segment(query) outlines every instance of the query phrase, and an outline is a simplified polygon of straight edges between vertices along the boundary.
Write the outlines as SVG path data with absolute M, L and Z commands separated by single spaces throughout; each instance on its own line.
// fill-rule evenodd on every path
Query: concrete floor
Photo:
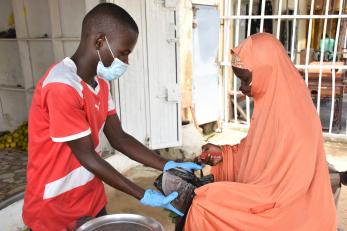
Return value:
M 166 211 L 159 209 L 140 205 L 137 200 L 106 185 L 106 191 L 109 201 L 107 208 L 109 213 L 136 213 L 152 217 L 161 223 L 164 227 L 166 231 L 174 230 L 174 226 L 171 222 Z M 153 188 L 154 179 L 160 174 L 160 172 L 152 169 L 141 166 L 138 166 L 131 169 L 125 173 L 127 177 L 144 188 Z M 222 133 L 216 133 L 211 136 L 205 137 L 205 141 L 217 144 L 234 144 L 239 142 L 247 134 L 241 129 L 236 130 L 234 129 L 224 129 Z M 347 187 L 343 185 L 337 207 L 339 227 L 347 230 Z M 331 156 L 335 157 L 339 161 L 347 161 L 347 144 L 342 143 L 326 142 L 325 145 L 326 153 Z
M 334 162 L 335 162 L 337 167 L 341 168 L 341 170 L 346 171 L 347 169 L 347 144 L 345 143 L 325 142 L 325 149 L 329 163 Z M 344 229 L 347 230 L 347 186 L 342 186 L 337 208 L 338 220 L 339 227 Z
M 347 230 L 347 186 L 342 186 L 339 200 L 337 208 L 338 222 L 338 227 L 342 229 Z
M 321 107 L 320 114 L 321 122 L 323 127 L 328 128 L 329 126 L 330 121 L 331 105 L 331 101 L 329 100 L 322 100 L 321 103 Z M 333 132 L 335 133 L 346 134 L 347 129 L 346 125 L 347 127 L 346 121 L 347 123 L 347 94 L 344 94 L 343 99 L 342 109 L 341 116 L 341 126 L 342 126 L 340 130 L 336 127 L 338 126 L 333 127 Z M 315 104 L 316 106 L 316 101 Z
M 165 231 L 173 231 L 175 227 L 173 223 L 169 220 L 169 213 L 160 208 L 155 208 L 141 205 L 138 200 L 126 194 L 112 188 L 106 185 L 106 192 L 109 202 L 107 206 L 107 210 L 109 214 L 118 213 L 129 213 L 138 214 L 151 217 L 153 218 L 163 225 Z M 131 169 L 124 174 L 128 178 L 134 182 L 145 189 L 154 188 L 153 183 L 156 178 L 161 172 L 142 166 L 138 166 Z
M 23 151 L 7 149 L 8 150 L 1 150 L 0 153 L 0 209 L 1 209 L 11 204 L 18 199 L 18 194 L 20 194 L 24 191 L 26 182 L 26 171 L 27 157 L 27 153 Z

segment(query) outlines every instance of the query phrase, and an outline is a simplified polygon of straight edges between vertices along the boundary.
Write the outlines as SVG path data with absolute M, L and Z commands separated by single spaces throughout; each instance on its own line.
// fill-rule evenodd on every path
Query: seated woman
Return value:
M 233 56 L 232 61 L 233 71 L 241 81 L 241 91 L 245 94 L 254 98 L 254 109 L 247 137 L 242 140 L 240 144 L 232 146 L 226 145 L 219 147 L 209 143 L 202 148 L 205 154 L 213 154 L 210 159 L 213 165 L 212 172 L 217 182 L 205 185 L 195 190 L 196 195 L 188 212 L 184 231 L 204 230 L 209 231 L 217 230 L 222 231 L 230 230 L 247 231 L 328 231 L 337 230 L 336 219 L 336 211 L 333 199 L 323 145 L 322 129 L 319 118 L 304 81 L 289 58 L 286 51 L 278 40 L 270 34 L 260 33 L 248 38 L 232 51 Z M 209 159 L 202 156 L 203 160 Z

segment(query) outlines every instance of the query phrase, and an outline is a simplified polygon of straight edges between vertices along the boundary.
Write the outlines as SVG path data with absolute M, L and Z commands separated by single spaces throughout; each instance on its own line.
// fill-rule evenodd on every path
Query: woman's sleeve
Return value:
M 223 161 L 217 165 L 212 167 L 211 171 L 214 176 L 216 182 L 217 181 L 235 181 L 235 177 L 237 174 L 241 161 L 241 157 L 239 154 L 240 146 L 244 143 L 245 139 L 245 137 L 241 142 L 240 144 L 230 145 L 223 145 L 221 146 L 222 150 Z

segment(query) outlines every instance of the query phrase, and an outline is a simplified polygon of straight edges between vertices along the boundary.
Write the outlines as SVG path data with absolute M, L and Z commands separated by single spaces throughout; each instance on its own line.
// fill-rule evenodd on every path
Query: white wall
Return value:
M 0 31 L 3 31 L 8 29 L 8 16 L 11 14 L 12 10 L 11 4 L 11 0 L 1 0 L 0 3 L 1 14 L 0 15 Z
M 0 131 L 9 130 L 13 130 L 20 124 L 27 119 L 26 99 L 25 96 L 24 92 L 1 91 L 0 92 Z
M 219 4 L 219 0 L 192 0 L 192 4 L 196 4 L 207 5 L 213 5 L 215 6 Z
M 1 210 L 0 211 L 0 224 L 1 230 L 6 231 L 21 231 L 25 227 L 21 216 L 22 215 L 23 199 L 20 200 Z
M 15 85 L 19 84 L 23 86 L 24 82 L 22 77 L 21 79 L 22 72 L 21 74 L 21 66 L 18 48 L 18 45 L 16 41 L 4 41 L 0 40 L 0 85 Z
M 112 2 L 118 3 L 126 9 L 135 19 L 139 26 L 140 36 L 134 52 L 130 56 L 130 66 L 128 72 L 116 84 L 114 92 L 119 112 L 125 129 L 143 143 L 147 144 L 153 148 L 159 148 L 171 146 L 177 146 L 180 142 L 180 119 L 179 80 L 177 66 L 177 51 L 174 8 L 165 8 L 162 1 L 142 0 L 116 0 Z M 3 78 L 8 84 L 9 78 L 13 86 L 17 82 L 24 83 L 25 88 L 33 87 L 51 65 L 59 61 L 65 56 L 71 56 L 78 46 L 82 20 L 86 12 L 96 4 L 99 0 L 76 0 L 72 2 L 68 0 L 59 0 L 55 1 L 41 0 L 17 0 L 13 2 L 17 34 L 21 41 L 12 41 L 13 45 L 4 47 L 5 52 L 1 51 L 0 60 L 5 61 L 0 64 L 0 85 Z M 22 116 L 27 114 L 26 110 L 31 96 L 28 90 L 24 93 L 15 93 L 25 95 L 23 101 L 14 101 L 5 95 L 6 104 L 12 104 L 22 108 L 22 111 L 15 110 L 1 113 L 11 115 L 11 121 L 16 122 L 27 118 Z M 9 124 L 2 114 L 0 130 L 16 127 L 21 123 Z M 174 99 L 168 100 L 167 93 L 172 91 Z M 5 59 L 12 53 L 14 54 L 10 61 Z M 48 39 L 40 38 L 45 34 L 49 35 Z M 19 51 L 15 50 L 18 45 Z M 8 10 L 4 8 L 5 14 Z M 11 62 L 8 66 L 6 62 Z M 8 108 L 12 107 L 4 105 Z

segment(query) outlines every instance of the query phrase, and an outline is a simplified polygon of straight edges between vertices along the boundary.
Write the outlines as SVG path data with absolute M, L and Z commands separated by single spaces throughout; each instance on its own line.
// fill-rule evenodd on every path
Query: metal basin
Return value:
M 152 218 L 140 215 L 134 214 L 111 214 L 113 215 L 108 215 L 96 218 L 89 221 L 79 227 L 76 231 L 164 231 L 163 226 L 158 222 Z

